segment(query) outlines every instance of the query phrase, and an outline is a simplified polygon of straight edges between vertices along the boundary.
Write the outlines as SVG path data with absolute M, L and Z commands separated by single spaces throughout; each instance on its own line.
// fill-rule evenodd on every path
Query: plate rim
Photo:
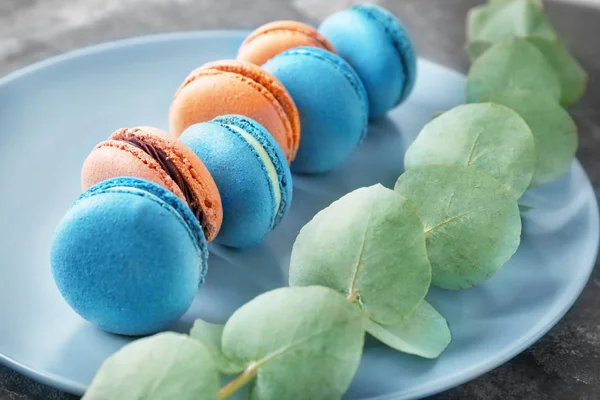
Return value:
M 495 356 L 452 375 L 445 377 L 425 386 L 421 385 L 407 392 L 401 393 L 393 393 L 371 398 L 371 400 L 402 400 L 418 398 L 439 393 L 474 379 L 507 362 L 536 342 L 561 320 L 579 298 L 593 271 L 598 254 L 598 247 L 600 243 L 600 224 L 596 223 L 591 226 L 596 249 L 585 264 L 589 264 L 586 273 L 577 281 L 573 283 L 574 287 L 558 308 L 529 329 L 527 336 L 509 346 Z M 170 41 L 204 39 L 215 37 L 243 38 L 252 30 L 246 29 L 219 29 L 209 30 L 172 32 L 129 37 L 83 47 L 52 56 L 11 72 L 0 78 L 0 90 L 11 83 L 24 78 L 36 72 L 77 58 L 122 48 Z M 82 395 L 88 387 L 53 373 L 39 371 L 27 366 L 24 360 L 19 361 L 0 352 L 0 363 L 15 371 L 46 385 L 71 394 Z M 574 159 L 572 166 L 579 173 L 583 175 L 587 184 L 585 189 L 593 200 L 591 210 L 593 221 L 600 221 L 598 201 L 588 175 L 578 159 Z M 464 80 L 466 75 L 444 65 L 420 57 L 418 62 L 434 66 L 440 70 Z

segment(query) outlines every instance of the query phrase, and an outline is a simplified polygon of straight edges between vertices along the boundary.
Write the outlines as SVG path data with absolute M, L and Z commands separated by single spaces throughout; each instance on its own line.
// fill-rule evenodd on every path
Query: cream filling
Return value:
M 257 139 L 242 129 L 234 125 L 228 124 L 227 126 L 240 134 L 257 152 L 266 168 L 273 190 L 276 206 L 276 213 L 279 209 L 281 200 L 281 193 L 277 171 L 272 161 L 267 152 Z

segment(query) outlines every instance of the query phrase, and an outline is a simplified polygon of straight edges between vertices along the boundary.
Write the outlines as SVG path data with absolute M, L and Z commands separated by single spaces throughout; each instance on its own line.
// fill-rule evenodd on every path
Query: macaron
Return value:
M 82 187 L 84 191 L 100 182 L 114 177 L 129 176 L 141 178 L 160 184 L 186 202 L 200 222 L 208 241 L 212 241 L 218 233 L 222 222 L 222 206 L 218 189 L 209 171 L 198 157 L 188 147 L 175 137 L 161 130 L 150 127 L 121 128 L 112 134 L 107 141 L 102 142 L 95 147 L 84 162 L 82 169 Z
M 54 234 L 50 252 L 51 270 L 58 288 L 67 303 L 82 317 L 109 332 L 124 335 L 146 335 L 165 329 L 184 314 L 191 304 L 207 271 L 207 245 L 202 228 L 190 208 L 177 196 L 162 186 L 147 180 L 131 177 L 120 177 L 101 182 L 84 192 L 74 203 L 60 222 Z
M 368 94 L 370 111 L 371 119 L 381 117 L 394 107 L 400 104 L 410 93 L 414 86 L 416 78 L 416 55 L 410 36 L 400 21 L 391 13 L 380 6 L 369 4 L 361 4 L 334 14 L 325 19 L 319 27 L 319 32 L 331 42 L 338 52 L 357 72 L 364 84 Z
M 302 131 L 299 149 L 295 159 L 291 166 L 293 172 L 304 173 L 323 173 L 341 165 L 357 147 L 366 134 L 368 121 L 369 108 L 366 91 L 360 79 L 351 66 L 340 57 L 328 51 L 312 47 L 301 47 L 288 50 L 274 57 L 264 64 L 263 68 L 283 83 L 293 97 L 299 112 Z
M 233 114 L 243 115 L 252 118 L 265 127 L 280 145 L 289 163 L 293 160 L 298 148 L 300 137 L 300 123 L 297 109 L 292 98 L 284 86 L 273 76 L 254 64 L 233 60 L 223 60 L 205 64 L 191 73 L 186 79 L 175 95 L 171 105 L 169 115 L 171 132 L 178 136 L 187 128 L 196 123 L 209 121 L 220 115 Z
M 202 159 L 215 180 L 222 198 L 223 212 L 223 223 L 216 242 L 233 247 L 245 247 L 258 243 L 277 226 L 290 207 L 292 199 L 292 177 L 283 151 L 266 129 L 256 121 L 240 115 L 228 115 L 218 117 L 208 122 L 191 125 L 179 138 Z
M 297 47 L 318 47 L 335 53 L 335 50 L 329 41 L 317 31 L 314 27 L 300 22 L 283 20 L 285 21 L 276 21 L 265 24 L 253 31 L 244 41 L 240 47 L 238 52 L 237 59 L 243 61 L 251 62 L 257 65 L 262 65 L 267 61 L 276 55 L 286 50 Z

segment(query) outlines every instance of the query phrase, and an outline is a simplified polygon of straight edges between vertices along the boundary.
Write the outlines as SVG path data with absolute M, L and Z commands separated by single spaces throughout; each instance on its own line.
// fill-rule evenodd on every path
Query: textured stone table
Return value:
M 251 2 L 231 0 L 0 0 L 0 76 L 25 65 L 68 50 L 118 38 L 168 31 L 225 28 L 251 28 L 274 19 L 294 19 L 314 23 L 332 12 L 352 4 L 351 0 L 255 0 Z M 600 272 L 597 268 L 580 298 L 563 320 L 535 345 L 506 364 L 473 381 L 434 397 L 441 399 L 600 399 Z M 600 187 L 600 47 L 597 41 L 600 36 L 600 9 L 563 3 L 549 2 L 546 7 L 551 18 L 566 43 L 590 74 L 590 85 L 585 99 L 572 110 L 580 128 L 580 149 L 578 155 L 592 181 L 597 194 Z M 473 0 L 380 0 L 381 4 L 389 8 L 405 22 L 415 38 L 418 49 L 422 56 L 461 71 L 466 71 L 468 63 L 463 51 L 465 17 L 467 9 L 480 2 Z M 73 397 L 34 382 L 0 365 L 0 399 L 69 399 Z

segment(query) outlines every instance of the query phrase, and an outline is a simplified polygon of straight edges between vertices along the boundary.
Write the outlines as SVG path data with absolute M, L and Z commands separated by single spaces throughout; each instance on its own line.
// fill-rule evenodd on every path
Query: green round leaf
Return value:
M 569 170 L 577 149 L 577 128 L 569 113 L 554 100 L 539 93 L 517 90 L 519 91 L 502 91 L 494 93 L 489 96 L 490 101 L 507 106 L 519 113 L 532 130 L 536 151 L 536 166 L 532 180 L 531 186 L 537 186 L 557 179 L 566 174 Z
M 219 375 L 209 351 L 201 344 L 185 335 L 168 332 L 137 340 L 125 346 L 105 361 L 94 378 L 84 397 L 89 400 L 128 399 L 160 400 L 169 399 L 193 400 L 204 399 L 217 399 L 220 384 Z
M 528 38 L 529 42 L 535 45 L 544 56 L 546 60 L 554 69 L 557 74 L 561 84 L 561 94 L 560 103 L 565 106 L 574 103 L 583 96 L 587 82 L 587 74 L 576 60 L 561 43 L 555 40 L 550 40 L 542 38 Z
M 257 374 L 251 390 L 250 399 L 339 399 L 347 389 L 357 369 L 362 354 L 365 318 L 360 309 L 335 291 L 324 287 L 290 287 L 273 290 L 257 297 L 237 310 L 228 321 L 223 332 L 223 351 L 230 360 L 247 365 L 247 372 L 254 370 Z
M 412 354 L 422 357 L 431 359 L 436 358 L 444 351 L 451 341 L 451 333 L 446 320 L 434 307 L 430 305 L 427 301 L 423 300 L 412 315 L 408 318 L 397 324 L 390 326 L 384 326 L 370 320 L 367 323 L 367 332 L 382 342 L 394 349 L 405 353 Z
M 516 198 L 520 197 L 530 184 L 535 164 L 534 140 L 531 130 L 522 118 L 514 111 L 504 106 L 490 103 L 460 105 L 428 123 L 419 134 L 405 154 L 405 170 L 429 164 L 447 164 L 471 166 L 487 173 L 506 185 Z
M 525 39 L 511 38 L 500 41 L 479 57 L 471 67 L 467 82 L 467 102 L 476 102 L 488 100 L 489 96 L 495 91 L 511 89 L 521 89 L 535 91 L 545 94 L 559 101 L 561 94 L 560 83 L 557 74 L 538 49 Z
M 472 41 L 467 44 L 466 49 L 471 61 L 473 62 L 478 58 L 494 44 L 486 41 Z
M 463 289 L 482 283 L 493 275 L 516 251 L 520 242 L 521 222 L 517 201 L 502 183 L 491 176 L 472 167 L 460 166 L 436 166 L 430 165 L 407 170 L 397 181 L 395 189 L 414 204 L 425 228 L 427 250 L 432 268 L 432 284 L 447 289 Z
M 467 18 L 467 34 L 468 42 L 474 41 L 494 43 L 509 37 L 539 37 L 553 40 L 557 39 L 557 34 L 545 15 L 543 10 L 540 6 L 540 2 L 524 0 L 505 0 L 496 1 L 473 8 L 469 12 Z
M 393 191 L 379 185 L 358 189 L 346 195 L 317 214 L 300 232 L 293 247 L 290 264 L 290 285 L 320 285 L 329 287 L 356 299 L 371 319 L 386 324 L 396 323 L 412 313 L 428 291 L 431 279 L 431 269 L 427 256 L 422 224 L 410 203 Z
M 523 1 L 521 0 L 489 0 L 488 2 L 491 4 L 503 4 L 512 2 L 517 1 Z M 543 8 L 543 0 L 530 0 L 530 2 L 537 6 L 541 8 Z
M 535 208 L 532 206 L 527 205 L 523 204 L 519 204 L 519 210 L 521 213 L 525 213 Z
M 237 364 L 226 358 L 222 351 L 221 341 L 224 328 L 224 325 L 218 324 L 212 324 L 197 318 L 190 332 L 190 337 L 203 343 L 210 352 L 214 360 L 219 371 L 225 374 L 231 375 L 236 374 L 244 370 L 245 366 Z

